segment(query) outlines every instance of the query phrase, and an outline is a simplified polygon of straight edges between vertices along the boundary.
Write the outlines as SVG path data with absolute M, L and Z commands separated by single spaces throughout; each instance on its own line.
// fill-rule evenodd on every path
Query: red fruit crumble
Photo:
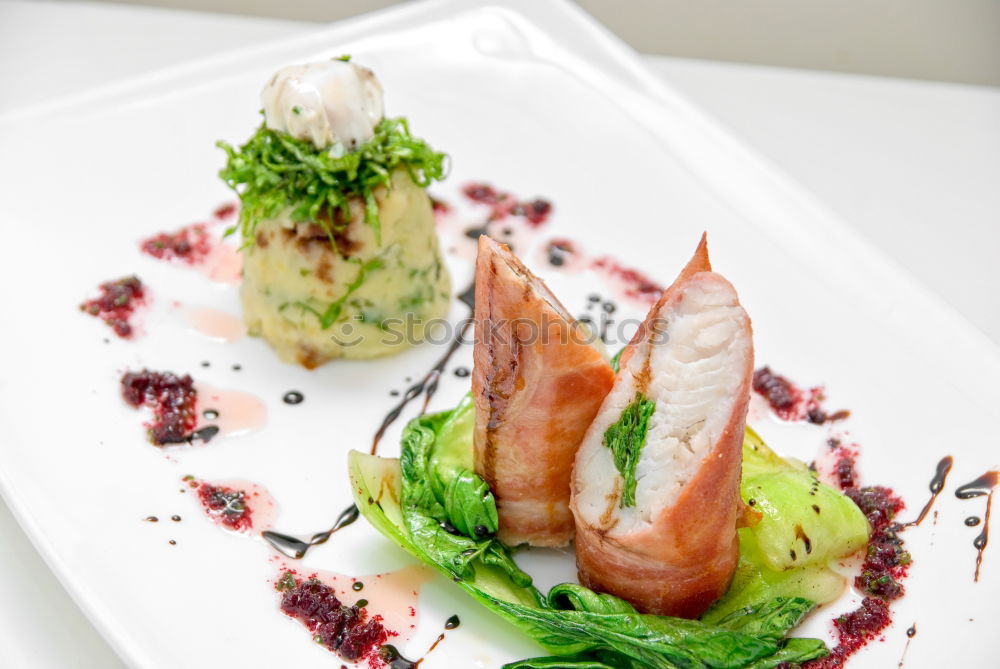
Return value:
M 822 387 L 816 387 L 803 390 L 798 387 L 787 378 L 773 372 L 766 366 L 755 371 L 752 380 L 753 390 L 763 396 L 777 415 L 782 419 L 788 421 L 804 420 L 814 424 L 822 424 L 847 418 L 851 413 L 846 410 L 828 412 L 821 407 L 820 403 L 823 398 Z
M 80 309 L 86 313 L 99 318 L 112 328 L 119 337 L 130 338 L 133 333 L 133 327 L 129 321 L 136 308 L 144 303 L 145 289 L 139 278 L 133 275 L 100 284 L 100 295 L 81 304 Z
M 218 486 L 203 482 L 198 487 L 198 496 L 208 515 L 214 520 L 228 529 L 239 532 L 246 531 L 252 528 L 252 510 L 248 503 L 248 496 L 245 491 L 223 486 Z
M 201 263 L 210 254 L 212 247 L 212 241 L 207 231 L 206 225 L 202 223 L 196 223 L 170 233 L 160 233 L 142 241 L 140 247 L 142 252 L 158 259 L 168 260 L 179 259 L 191 264 Z
M 188 374 L 181 377 L 171 372 L 156 372 L 145 369 L 139 372 L 127 372 L 121 379 L 122 398 L 133 407 L 147 406 L 153 410 L 154 420 L 147 424 L 150 440 L 157 446 L 186 442 L 197 421 L 196 404 L 197 395 L 192 378 Z
M 383 625 L 379 616 L 369 617 L 365 608 L 342 605 L 332 588 L 314 578 L 303 580 L 297 579 L 292 571 L 286 571 L 276 584 L 276 588 L 283 593 L 280 608 L 287 615 L 299 621 L 312 632 L 314 640 L 345 660 L 353 662 L 366 658 L 376 659 L 378 650 L 391 634 Z
M 802 666 L 806 669 L 832 669 L 843 666 L 847 658 L 873 639 L 891 623 L 891 615 L 887 602 L 875 597 L 866 597 L 859 608 L 836 619 L 834 623 L 838 638 L 838 644 L 826 657 L 810 661 Z
M 905 504 L 890 489 L 879 486 L 856 487 L 858 477 L 854 468 L 857 451 L 842 446 L 837 439 L 829 441 L 830 448 L 839 452 L 835 473 L 837 481 L 847 496 L 851 498 L 866 517 L 872 529 L 866 554 L 860 574 L 855 580 L 855 587 L 866 595 L 858 609 L 841 616 L 834 621 L 838 643 L 828 656 L 804 664 L 807 669 L 830 669 L 843 666 L 847 658 L 873 639 L 891 624 L 891 613 L 888 603 L 904 595 L 902 582 L 912 558 L 904 548 L 900 535 L 905 526 L 893 521 Z
M 639 271 L 622 265 L 611 257 L 603 256 L 593 261 L 593 267 L 598 270 L 604 272 L 624 286 L 625 297 L 643 302 L 654 303 L 659 299 L 664 290 L 663 286 Z
M 462 190 L 464 195 L 473 202 L 490 206 L 490 220 L 500 220 L 512 215 L 522 217 L 533 227 L 538 227 L 546 222 L 553 208 L 550 202 L 541 198 L 537 198 L 530 200 L 520 200 L 513 194 L 499 190 L 487 183 L 481 182 L 474 182 L 465 185 Z

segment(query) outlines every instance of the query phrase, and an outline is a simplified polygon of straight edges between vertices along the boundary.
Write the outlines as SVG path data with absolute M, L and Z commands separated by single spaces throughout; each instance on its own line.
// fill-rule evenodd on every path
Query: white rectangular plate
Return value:
M 322 528 L 349 502 L 346 451 L 365 448 L 405 377 L 418 377 L 443 348 L 428 345 L 377 363 L 335 362 L 312 373 L 279 363 L 264 343 L 249 338 L 223 346 L 185 328 L 175 303 L 239 311 L 236 290 L 208 283 L 200 274 L 139 255 L 137 240 L 202 218 L 230 196 L 215 176 L 224 158 L 214 141 L 242 142 L 259 122 L 257 93 L 270 73 L 284 64 L 349 53 L 379 73 L 390 115 L 407 115 L 416 134 L 452 155 L 453 175 L 435 192 L 454 202 L 462 182 L 482 178 L 524 196 L 541 194 L 555 202 L 555 215 L 534 241 L 566 236 L 668 282 L 707 229 L 715 266 L 735 284 L 755 324 L 757 359 L 806 383 L 825 383 L 830 406 L 851 408 L 850 437 L 861 444 L 864 480 L 893 486 L 917 513 L 937 459 L 950 452 L 957 462 L 935 520 L 905 533 L 915 560 L 892 627 L 851 663 L 859 667 L 896 666 L 911 622 L 920 628 L 905 667 L 941 667 L 960 656 L 972 666 L 988 666 L 996 657 L 995 621 L 1000 610 L 1000 565 L 989 547 L 979 584 L 972 585 L 974 533 L 961 520 L 982 513 L 982 499 L 960 503 L 952 489 L 997 464 L 995 434 L 1000 412 L 1000 352 L 790 183 L 643 70 L 633 54 L 568 3 L 521 0 L 499 6 L 450 0 L 401 8 L 297 39 L 177 69 L 57 104 L 0 116 L 3 243 L 0 254 L 5 322 L 0 399 L 5 435 L 0 442 L 0 483 L 5 497 L 49 564 L 123 658 L 133 666 L 338 666 L 338 660 L 310 642 L 304 628 L 280 615 L 269 581 L 277 569 L 265 544 L 220 532 L 202 517 L 192 495 L 178 494 L 182 475 L 263 483 L 279 501 L 278 529 L 303 535 Z M 121 371 L 145 367 L 189 373 L 216 387 L 241 389 L 263 398 L 269 415 L 265 429 L 196 448 L 158 450 L 144 442 L 141 414 L 123 405 L 117 388 Z M 532 643 L 472 602 L 444 578 L 435 578 L 421 591 L 419 629 L 407 652 L 419 656 L 454 612 L 464 621 L 424 666 L 488 666 L 541 653 Z M 99 282 L 135 272 L 155 291 L 144 336 L 120 342 L 76 308 Z M 413 561 L 361 521 L 310 553 L 303 567 L 359 575 L 388 571 Z M 811 460 L 824 445 L 827 429 L 763 420 L 756 426 L 778 451 Z M 583 313 L 587 293 L 606 289 L 598 276 L 552 274 L 528 248 L 519 249 L 572 310 Z M 573 574 L 569 557 L 538 551 L 526 557 L 543 587 Z M 467 390 L 467 381 L 447 374 L 431 408 L 448 408 Z M 850 606 L 850 596 L 812 617 L 800 633 L 827 635 L 832 613 Z M 450 261 L 457 289 L 469 279 L 469 263 L 455 256 Z M 288 407 L 280 399 L 291 388 L 305 393 L 305 403 Z M 396 438 L 410 411 L 384 441 L 386 454 L 397 453 Z M 141 523 L 149 515 L 185 517 L 182 523 Z M 467 347 L 454 364 L 471 364 Z

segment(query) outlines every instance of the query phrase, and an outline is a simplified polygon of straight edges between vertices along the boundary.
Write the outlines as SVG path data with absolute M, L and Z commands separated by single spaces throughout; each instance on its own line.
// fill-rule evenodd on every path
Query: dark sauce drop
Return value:
M 150 515 L 152 516 L 148 516 L 143 519 L 144 522 L 150 522 L 154 523 L 159 521 L 158 517 L 154 516 Z
M 916 520 L 907 523 L 904 525 L 919 525 L 923 520 L 931 509 L 938 496 L 944 487 L 947 477 L 953 466 L 953 457 L 949 455 L 941 459 L 936 466 L 936 471 L 934 476 L 929 483 L 930 497 L 922 509 Z
M 471 373 L 467 367 L 456 367 L 453 373 L 456 377 L 463 378 L 469 377 Z
M 419 666 L 421 660 L 413 661 L 405 658 L 395 646 L 389 644 L 385 644 L 380 647 L 378 654 L 379 658 L 388 665 L 391 669 L 414 669 Z
M 980 496 L 988 495 L 1000 480 L 1000 472 L 994 471 L 989 471 L 976 479 L 966 484 L 959 486 L 955 492 L 956 497 L 963 499 L 968 499 Z
M 340 513 L 332 528 L 315 534 L 307 541 L 278 532 L 269 530 L 262 532 L 261 536 L 276 550 L 286 556 L 295 559 L 301 559 L 311 546 L 323 544 L 336 532 L 350 525 L 356 521 L 360 514 L 358 507 L 353 504 Z
M 285 393 L 282 399 L 284 403 L 291 405 L 296 405 L 302 403 L 304 400 L 304 396 L 301 392 L 297 391 L 290 391 Z
M 956 496 L 960 499 L 969 499 L 986 495 L 987 499 L 985 512 L 983 518 L 983 529 L 973 542 L 973 546 L 977 551 L 976 565 L 974 575 L 974 582 L 978 582 L 982 564 L 984 552 L 988 544 L 989 532 L 989 524 L 994 490 L 1000 480 L 1000 472 L 993 470 L 987 472 L 973 481 L 958 487 L 955 492 Z M 970 524 L 967 519 L 965 524 Z
M 168 544 L 172 545 L 176 545 L 178 543 L 174 540 L 172 539 L 168 541 Z
M 977 516 L 968 516 L 964 522 L 966 526 L 973 527 L 977 526 L 981 523 L 981 519 Z
M 216 420 L 219 416 L 219 412 L 214 409 L 204 409 L 202 416 L 207 420 Z
M 576 248 L 570 241 L 562 239 L 558 239 L 550 241 L 546 248 L 546 253 L 549 264 L 555 267 L 561 267 L 576 254 Z
M 356 582 L 352 584 L 352 589 L 355 591 L 361 591 L 364 587 L 364 583 L 360 581 Z
M 219 426 L 209 425 L 195 431 L 188 437 L 187 442 L 192 443 L 199 441 L 205 444 L 219 434 L 220 430 Z
M 907 629 L 906 633 L 907 637 L 911 638 L 915 636 L 917 631 L 916 623 L 915 622 L 912 626 Z
M 171 515 L 171 520 L 175 522 L 179 522 L 182 520 L 181 516 L 177 515 L 173 515 L 172 517 Z
M 452 615 L 446 620 L 445 625 L 445 630 L 452 630 L 458 628 L 460 625 L 460 620 L 458 615 Z
M 419 396 L 424 395 L 424 407 L 426 407 L 437 388 L 440 376 L 457 349 L 464 343 L 466 334 L 473 322 L 471 318 L 465 320 L 446 352 L 435 364 L 425 376 L 406 389 L 401 400 L 387 413 L 373 438 L 370 454 L 375 455 L 379 444 L 386 431 L 399 417 L 407 405 Z M 473 311 L 475 302 L 474 282 L 468 288 L 459 295 L 459 300 L 468 305 Z

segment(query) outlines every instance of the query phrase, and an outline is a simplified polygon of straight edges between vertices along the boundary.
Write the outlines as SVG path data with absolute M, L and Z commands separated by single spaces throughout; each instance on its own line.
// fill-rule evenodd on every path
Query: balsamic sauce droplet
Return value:
M 978 526 L 982 520 L 977 516 L 969 516 L 964 521 L 965 525 L 971 527 Z
M 167 542 L 171 545 L 176 545 L 177 542 L 175 540 L 171 539 Z
M 176 515 L 171 516 L 171 520 L 175 522 L 180 522 L 182 519 L 180 515 Z
M 151 522 L 154 523 L 159 521 L 158 517 L 151 515 L 144 518 L 143 521 L 147 522 Z
M 395 646 L 389 644 L 385 644 L 380 647 L 378 654 L 379 658 L 384 662 L 392 669 L 416 669 L 419 664 L 419 660 L 415 662 L 403 657 Z
M 219 434 L 220 428 L 214 425 L 208 425 L 192 432 L 186 440 L 190 443 L 197 441 L 206 443 Z
M 270 530 L 262 532 L 261 536 L 276 550 L 287 557 L 295 559 L 301 559 L 311 546 L 323 544 L 337 531 L 355 522 L 360 514 L 358 507 L 353 504 L 341 512 L 334 524 L 330 529 L 315 534 L 307 541 L 288 535 Z
M 352 589 L 355 591 L 361 591 L 364 587 L 364 583 L 360 581 L 357 581 L 352 584 Z
M 219 412 L 214 409 L 208 408 L 203 411 L 203 417 L 207 420 L 216 420 L 219 416 Z
M 463 366 L 455 368 L 454 373 L 455 377 L 464 378 L 469 377 L 471 372 L 467 367 Z
M 987 495 L 997 485 L 1000 474 L 996 471 L 989 471 L 976 479 L 966 484 L 959 486 L 955 492 L 956 497 L 963 499 L 967 499 Z
M 1000 480 L 1000 471 L 991 470 L 972 481 L 957 488 L 955 492 L 956 496 L 961 499 L 969 499 L 985 495 L 987 496 L 985 512 L 983 518 L 983 527 L 981 533 L 974 539 L 973 544 L 977 551 L 976 564 L 973 581 L 978 583 L 984 552 L 988 544 L 990 520 L 994 490 Z M 965 523 L 969 525 L 969 518 Z
M 924 519 L 932 507 L 941 491 L 943 490 L 947 477 L 953 466 L 953 457 L 949 455 L 942 458 L 937 464 L 935 474 L 929 483 L 930 497 L 915 520 L 904 524 L 907 526 L 919 525 Z
M 460 624 L 460 620 L 458 614 L 450 616 L 445 623 L 445 630 L 452 630 L 458 628 Z
M 283 402 L 290 405 L 296 405 L 302 403 L 304 400 L 304 396 L 301 392 L 292 390 L 284 394 L 283 398 Z
M 422 394 L 424 395 L 424 408 L 426 409 L 437 388 L 440 375 L 455 352 L 464 342 L 465 335 L 474 321 L 470 318 L 463 322 L 454 339 L 445 353 L 424 377 L 409 387 L 405 392 L 401 400 L 388 412 L 373 438 L 370 454 L 376 455 L 379 443 L 387 430 L 399 417 L 407 405 Z M 458 298 L 474 310 L 475 292 L 473 282 Z
M 912 624 L 906 631 L 906 633 L 907 637 L 911 638 L 915 636 L 917 631 L 916 623 Z

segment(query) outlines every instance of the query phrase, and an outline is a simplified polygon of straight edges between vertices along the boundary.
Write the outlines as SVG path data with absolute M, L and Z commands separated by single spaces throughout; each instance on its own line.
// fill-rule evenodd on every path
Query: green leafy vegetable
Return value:
M 633 402 L 626 407 L 617 421 L 606 430 L 603 439 L 603 444 L 612 451 L 616 468 L 624 480 L 619 505 L 623 508 L 635 506 L 636 476 L 636 469 L 642 448 L 645 444 L 649 420 L 655 408 L 655 403 L 644 397 L 641 393 L 637 393 Z
M 444 508 L 449 521 L 462 534 L 481 538 L 495 534 L 499 525 L 495 502 L 488 485 L 473 472 L 474 462 L 469 440 L 475 417 L 474 405 L 470 395 L 466 395 L 441 426 L 437 433 L 428 463 L 429 483 L 436 499 Z
M 580 669 L 701 668 L 736 669 L 749 666 L 764 669 L 785 662 L 800 662 L 827 654 L 822 641 L 783 638 L 813 606 L 813 601 L 799 597 L 775 598 L 733 611 L 715 624 L 639 613 L 626 601 L 573 584 L 556 585 L 546 596 L 532 585 L 530 577 L 518 568 L 506 547 L 494 538 L 476 536 L 472 518 L 495 517 L 495 502 L 490 494 L 480 495 L 476 475 L 471 473 L 473 408 L 468 396 L 454 411 L 418 417 L 404 429 L 401 458 L 397 461 L 351 451 L 349 462 L 352 487 L 359 509 L 374 527 L 422 561 L 444 573 L 471 596 L 538 642 L 550 656 L 508 664 L 508 669 L 575 667 Z M 448 504 L 448 492 L 457 477 L 473 492 Z M 467 502 L 471 510 L 457 508 Z
M 373 227 L 377 243 L 381 244 L 380 223 L 374 191 L 380 186 L 390 187 L 392 172 L 404 168 L 416 184 L 423 187 L 444 177 L 446 156 L 434 150 L 422 140 L 412 137 L 405 118 L 383 119 L 376 127 L 373 138 L 354 151 L 346 153 L 339 144 L 320 150 L 311 143 L 268 128 L 263 123 L 247 142 L 237 149 L 222 140 L 216 144 L 227 153 L 227 163 L 219 175 L 240 196 L 241 204 L 238 226 L 245 246 L 253 246 L 257 226 L 262 220 L 271 219 L 288 210 L 294 222 L 314 222 L 324 229 L 332 246 L 336 248 L 335 231 L 343 230 L 351 220 L 349 201 L 358 197 L 365 205 L 365 222 Z
M 855 552 L 868 542 L 869 527 L 864 515 L 854 502 L 840 491 L 819 482 L 816 473 L 802 464 L 784 460 L 773 453 L 753 431 L 748 429 L 745 437 L 742 493 L 745 502 L 763 514 L 761 521 L 747 532 L 756 540 L 768 567 L 774 570 L 784 570 L 800 566 L 822 564 Z
M 828 567 L 830 561 L 853 553 L 867 543 L 869 528 L 865 517 L 852 500 L 838 491 L 818 481 L 814 473 L 803 464 L 783 459 L 770 450 L 753 430 L 747 427 L 743 447 L 743 476 L 741 494 L 746 503 L 763 514 L 756 527 L 739 529 L 740 559 L 730 590 L 701 619 L 715 622 L 730 612 L 760 601 L 776 597 L 804 597 L 821 604 L 834 600 L 844 590 L 844 578 Z

